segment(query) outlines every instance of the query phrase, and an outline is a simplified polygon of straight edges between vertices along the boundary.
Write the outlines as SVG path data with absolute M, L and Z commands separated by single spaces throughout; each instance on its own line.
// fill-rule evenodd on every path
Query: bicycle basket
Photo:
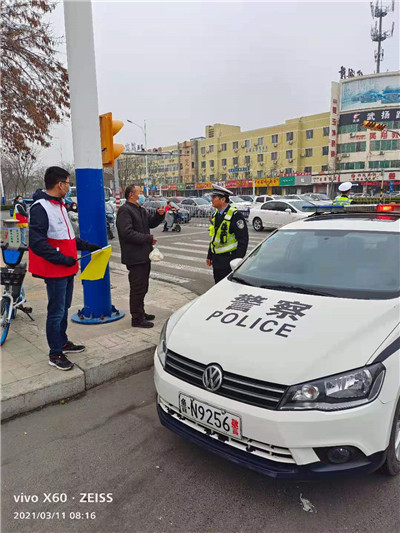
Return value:
M 21 286 L 23 282 L 26 272 L 26 265 L 18 265 L 14 267 L 6 266 L 1 268 L 1 279 L 0 284 L 2 285 L 17 286 Z

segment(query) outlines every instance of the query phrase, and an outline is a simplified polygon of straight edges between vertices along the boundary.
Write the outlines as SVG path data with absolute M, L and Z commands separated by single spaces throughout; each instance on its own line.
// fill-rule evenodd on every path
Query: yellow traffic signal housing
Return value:
M 385 129 L 386 129 L 387 125 L 382 123 L 378 123 L 373 121 L 363 121 L 363 123 L 364 127 L 368 129 L 372 129 L 377 131 L 381 131 Z
M 124 124 L 121 120 L 112 120 L 112 113 L 111 112 L 100 115 L 100 128 L 101 146 L 103 167 L 114 167 L 114 160 L 120 156 L 126 147 L 121 144 L 114 144 L 113 140 L 113 136 L 117 134 L 122 128 Z

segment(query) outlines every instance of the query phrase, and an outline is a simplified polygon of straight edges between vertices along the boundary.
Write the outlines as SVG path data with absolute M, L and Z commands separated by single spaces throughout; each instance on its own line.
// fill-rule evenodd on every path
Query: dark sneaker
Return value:
M 131 325 L 133 326 L 131 327 L 146 328 L 150 328 L 154 327 L 154 324 L 151 322 L 144 319 L 140 321 L 132 321 Z
M 79 353 L 85 351 L 86 347 L 83 345 L 76 345 L 70 341 L 68 341 L 62 348 L 62 350 L 64 354 L 71 353 Z
M 155 319 L 155 315 L 151 314 L 144 313 L 144 319 L 148 321 L 153 321 Z
M 67 371 L 72 369 L 74 365 L 74 363 L 73 363 L 67 359 L 64 354 L 59 354 L 61 355 L 57 355 L 49 356 L 49 365 L 54 366 L 58 369 L 60 370 Z

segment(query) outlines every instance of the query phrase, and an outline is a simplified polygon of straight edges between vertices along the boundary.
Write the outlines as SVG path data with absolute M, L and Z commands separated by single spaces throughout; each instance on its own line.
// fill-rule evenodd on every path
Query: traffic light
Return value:
M 103 167 L 114 167 L 114 160 L 119 157 L 126 147 L 122 144 L 114 144 L 113 140 L 113 136 L 117 134 L 121 130 L 124 124 L 121 120 L 112 120 L 112 113 L 111 112 L 100 115 L 100 128 L 101 146 Z
M 373 121 L 363 121 L 363 123 L 364 127 L 368 129 L 372 129 L 377 131 L 381 131 L 385 129 L 386 129 L 387 125 L 382 123 L 378 123 Z

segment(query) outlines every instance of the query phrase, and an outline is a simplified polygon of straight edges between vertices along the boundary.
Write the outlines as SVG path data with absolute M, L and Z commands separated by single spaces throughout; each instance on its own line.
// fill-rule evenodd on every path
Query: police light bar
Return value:
M 379 212 L 400 212 L 400 204 L 380 204 L 379 206 L 378 204 L 376 211 Z

